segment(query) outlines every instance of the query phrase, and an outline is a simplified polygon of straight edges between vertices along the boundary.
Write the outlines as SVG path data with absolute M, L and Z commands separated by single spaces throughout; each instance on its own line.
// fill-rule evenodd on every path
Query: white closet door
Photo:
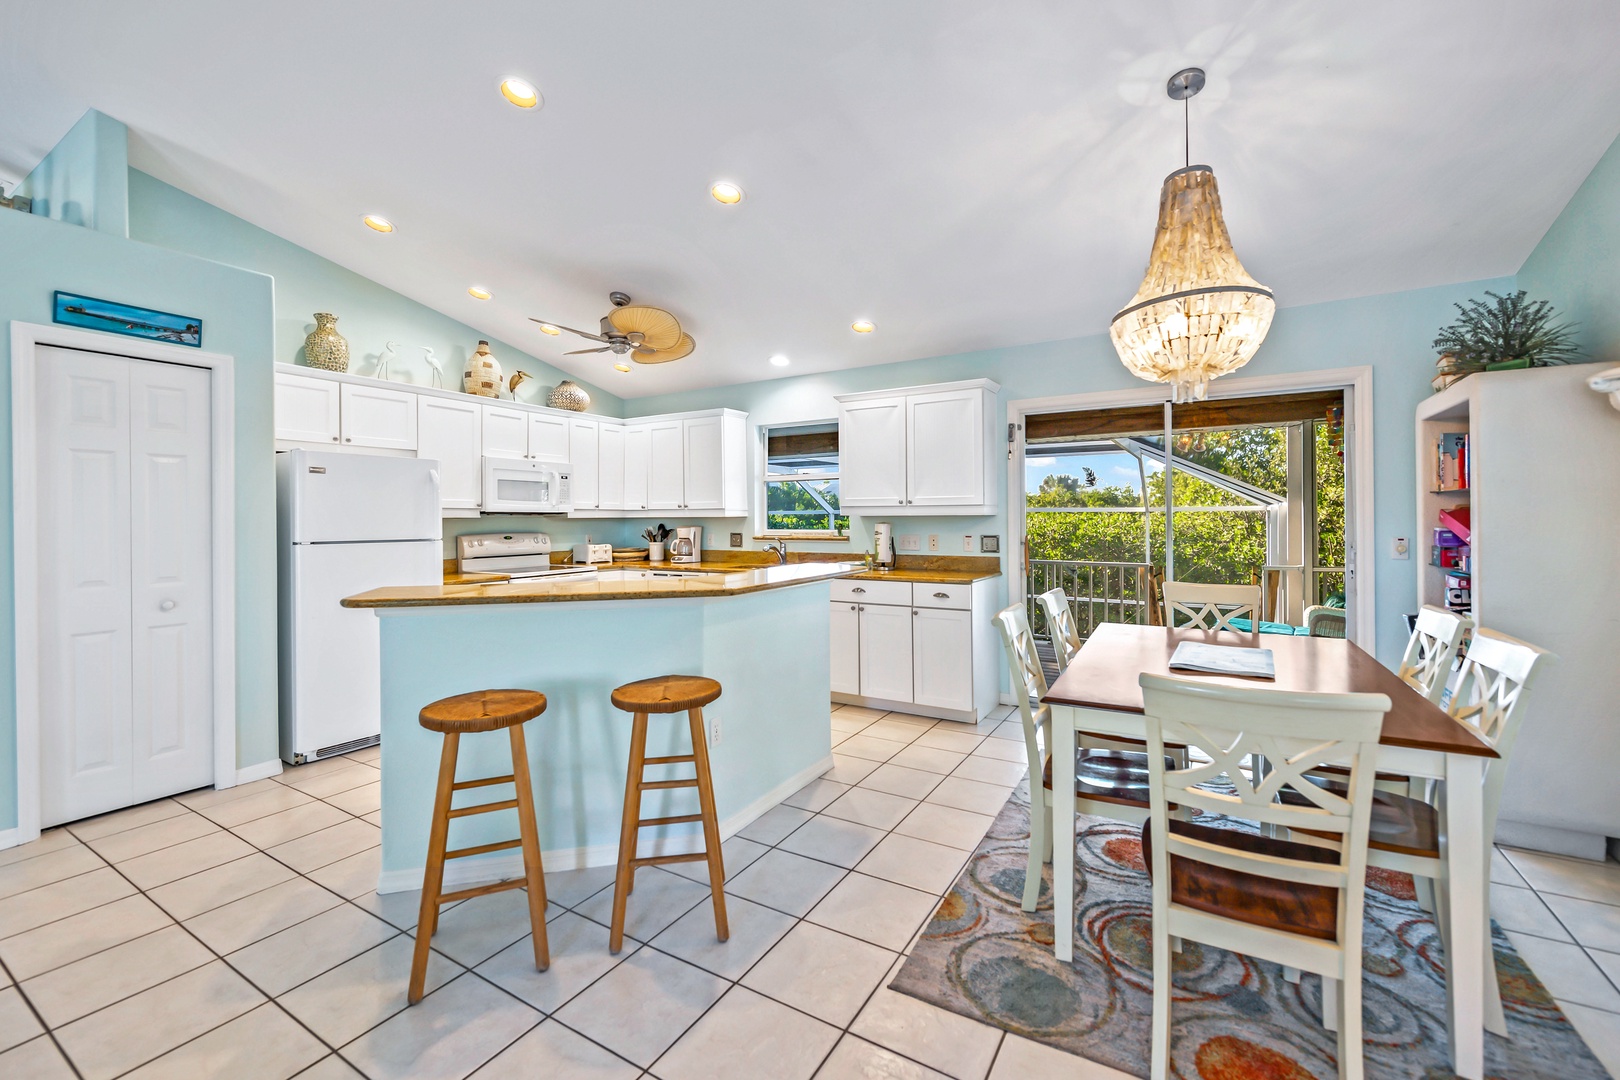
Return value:
M 130 544 L 133 696 L 133 799 L 135 803 L 207 785 L 213 781 L 212 684 L 211 377 L 206 370 L 169 364 L 129 361 L 131 536 Z
M 129 361 L 53 348 L 40 348 L 36 403 L 39 426 L 39 536 L 41 825 L 48 826 L 128 805 L 133 801 L 131 643 Z

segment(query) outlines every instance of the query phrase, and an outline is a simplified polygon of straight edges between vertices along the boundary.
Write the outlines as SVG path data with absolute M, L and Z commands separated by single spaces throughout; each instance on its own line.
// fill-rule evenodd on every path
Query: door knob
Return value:
M 167 612 L 175 609 L 177 605 L 175 600 L 165 600 L 160 603 L 160 610 Z

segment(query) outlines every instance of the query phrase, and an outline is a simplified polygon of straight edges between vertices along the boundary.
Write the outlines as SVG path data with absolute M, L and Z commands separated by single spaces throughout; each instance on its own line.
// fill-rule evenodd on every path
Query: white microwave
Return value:
M 492 457 L 484 457 L 482 467 L 482 509 L 484 513 L 505 514 L 560 514 L 572 510 L 571 466 L 567 464 Z

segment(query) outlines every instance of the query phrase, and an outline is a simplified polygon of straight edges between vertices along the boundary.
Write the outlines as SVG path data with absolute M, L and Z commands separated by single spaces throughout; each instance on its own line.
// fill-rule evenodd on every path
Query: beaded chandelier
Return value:
M 1275 314 L 1274 294 L 1248 275 L 1234 251 L 1225 225 L 1214 174 L 1207 165 L 1188 166 L 1169 174 L 1162 187 L 1157 228 L 1146 273 L 1136 295 L 1112 320 L 1110 335 L 1126 368 L 1143 380 L 1171 383 L 1176 403 L 1204 399 L 1210 381 L 1244 366 L 1263 342 Z M 1185 101 L 1204 86 L 1204 72 L 1188 68 L 1171 78 L 1167 91 L 1172 98 Z

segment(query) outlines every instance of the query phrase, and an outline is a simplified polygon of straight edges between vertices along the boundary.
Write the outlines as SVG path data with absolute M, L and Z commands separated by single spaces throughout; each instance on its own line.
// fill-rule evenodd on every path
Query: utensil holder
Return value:
M 665 544 L 661 542 L 649 542 L 649 546 L 648 557 L 650 562 L 661 562 L 665 561 Z

